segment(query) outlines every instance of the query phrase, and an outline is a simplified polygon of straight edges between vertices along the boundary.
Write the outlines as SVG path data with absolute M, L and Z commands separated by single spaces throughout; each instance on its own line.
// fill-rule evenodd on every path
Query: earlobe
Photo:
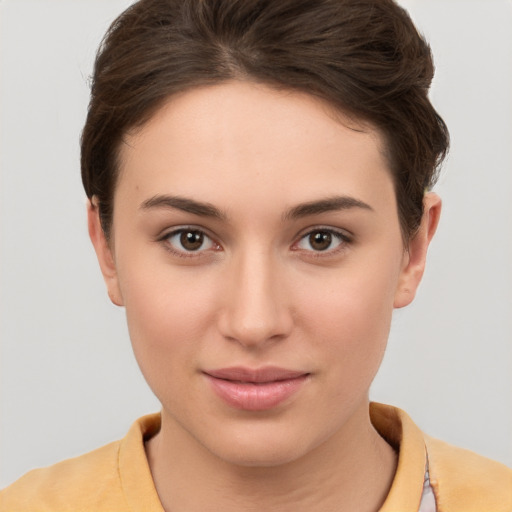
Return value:
M 422 278 L 424 272 L 428 247 L 436 231 L 439 221 L 441 210 L 441 199 L 436 193 L 427 193 L 424 198 L 424 210 L 420 226 L 417 232 L 409 242 L 408 251 L 404 256 L 404 264 L 401 271 L 397 289 L 395 294 L 394 307 L 399 308 L 404 307 L 411 303 L 414 298 Z
M 108 296 L 113 303 L 118 306 L 124 306 L 119 286 L 117 271 L 111 246 L 106 239 L 104 232 L 101 226 L 96 198 L 87 201 L 87 208 L 88 228 L 89 236 L 94 247 L 105 283 L 107 287 Z

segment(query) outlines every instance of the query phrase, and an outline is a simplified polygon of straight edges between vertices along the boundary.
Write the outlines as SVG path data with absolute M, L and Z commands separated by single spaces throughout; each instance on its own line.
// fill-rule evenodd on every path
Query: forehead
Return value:
M 377 191 L 378 183 L 391 183 L 384 154 L 382 138 L 376 129 L 350 119 L 317 98 L 304 93 L 286 90 L 276 90 L 264 85 L 245 82 L 230 82 L 219 85 L 193 89 L 172 97 L 144 126 L 126 136 L 120 150 L 120 175 L 117 193 L 129 188 L 145 195 L 184 192 L 208 197 L 222 196 L 221 192 L 253 197 L 260 193 L 266 195 L 279 191 L 283 201 L 308 201 L 313 194 L 327 195 L 334 193 L 366 194 Z

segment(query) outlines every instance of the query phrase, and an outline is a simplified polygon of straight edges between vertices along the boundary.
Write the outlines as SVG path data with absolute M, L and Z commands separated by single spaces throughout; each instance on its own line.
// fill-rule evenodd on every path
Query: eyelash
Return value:
M 303 233 L 299 238 L 292 246 L 292 250 L 297 251 L 303 251 L 298 245 L 309 237 L 316 233 L 327 234 L 331 236 L 333 243 L 335 238 L 339 241 L 338 246 L 333 249 L 329 248 L 322 250 L 312 250 L 304 249 L 304 252 L 307 252 L 309 257 L 320 258 L 334 256 L 347 249 L 348 247 L 353 241 L 352 237 L 343 231 L 325 227 L 317 226 L 318 227 L 309 228 L 307 232 Z
M 208 240 L 213 247 L 212 248 L 216 251 L 222 250 L 221 249 L 220 245 L 209 235 L 202 229 L 194 226 L 184 226 L 166 233 L 157 239 L 157 241 L 162 242 L 166 250 L 167 250 L 172 254 L 178 257 L 185 258 L 195 258 L 203 256 L 208 249 L 200 249 L 195 251 L 191 250 L 187 251 L 186 249 L 180 250 L 174 249 L 170 241 L 173 237 L 189 233 L 195 233 L 201 235 L 204 239 L 203 244 Z
M 156 240 L 162 242 L 167 250 L 177 257 L 186 258 L 197 258 L 205 255 L 204 253 L 210 249 L 217 251 L 221 251 L 222 247 L 209 235 L 203 229 L 192 226 L 184 226 L 166 233 Z M 348 244 L 352 243 L 352 238 L 344 232 L 332 228 L 320 227 L 309 228 L 307 232 L 301 234 L 297 241 L 293 243 L 291 249 L 298 252 L 299 251 L 307 253 L 309 257 L 326 257 L 333 256 L 346 249 Z M 211 248 L 194 250 L 178 250 L 173 247 L 170 241 L 172 238 L 187 233 L 196 233 L 203 237 L 203 245 L 207 239 L 212 246 Z M 333 249 L 328 248 L 324 250 L 316 250 L 301 249 L 298 245 L 309 237 L 315 233 L 328 234 L 339 242 L 338 246 Z

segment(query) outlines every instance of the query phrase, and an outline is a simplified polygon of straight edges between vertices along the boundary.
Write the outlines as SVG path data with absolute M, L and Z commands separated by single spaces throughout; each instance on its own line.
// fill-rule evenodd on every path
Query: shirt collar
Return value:
M 398 408 L 371 402 L 370 407 L 370 416 L 373 425 L 378 432 L 398 453 L 398 464 L 391 488 L 386 499 L 379 512 L 418 512 L 423 490 L 426 462 L 426 456 L 425 443 L 423 434 L 406 413 Z

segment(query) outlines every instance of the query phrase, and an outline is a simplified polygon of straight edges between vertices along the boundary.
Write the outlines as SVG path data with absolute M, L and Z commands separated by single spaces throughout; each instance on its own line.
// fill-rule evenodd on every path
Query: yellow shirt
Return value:
M 72 511 L 117 512 L 124 511 L 163 512 L 151 475 L 144 449 L 144 440 L 159 430 L 160 414 L 154 414 L 137 420 L 123 439 L 81 456 L 61 462 L 50 467 L 31 471 L 0 493 L 0 512 L 68 512 Z M 424 435 L 405 412 L 393 407 L 371 403 L 370 410 L 372 422 L 381 435 L 399 451 L 398 467 L 388 497 L 379 512 L 418 512 L 423 489 L 427 452 L 429 463 L 430 481 L 435 494 L 438 512 L 512 512 L 512 469 L 468 451 L 457 448 Z

